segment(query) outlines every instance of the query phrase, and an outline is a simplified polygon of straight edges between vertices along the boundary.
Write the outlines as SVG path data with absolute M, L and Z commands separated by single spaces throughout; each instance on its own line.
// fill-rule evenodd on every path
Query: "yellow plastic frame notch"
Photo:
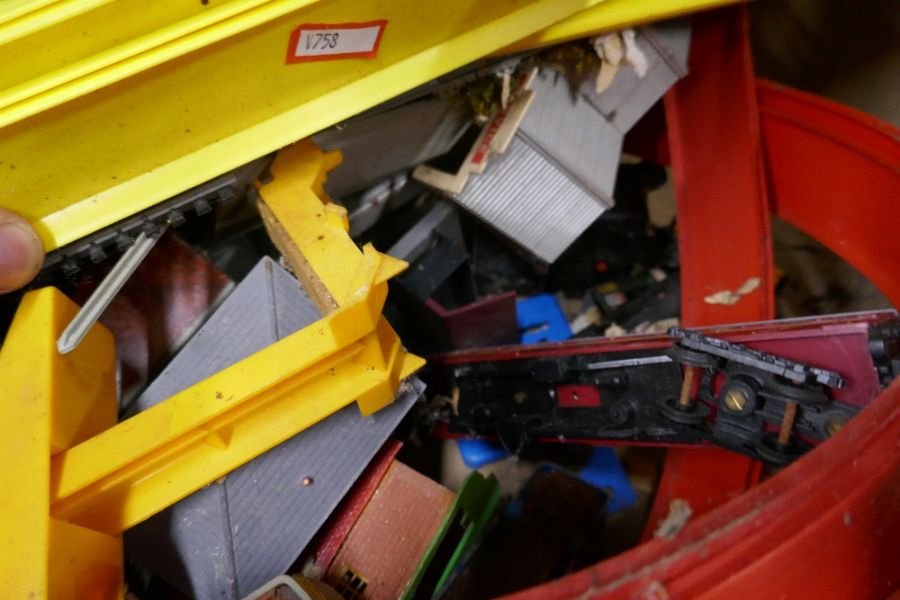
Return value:
M 381 315 L 387 292 L 387 280 L 406 265 L 367 246 L 360 251 L 348 236 L 346 220 L 320 189 L 327 171 L 341 160 L 304 142 L 283 150 L 272 169 L 273 181 L 258 188 L 268 211 L 268 225 L 279 227 L 296 260 L 303 260 L 311 268 L 304 274 L 326 296 L 324 318 L 124 422 L 116 424 L 114 349 L 111 334 L 98 324 L 74 353 L 58 355 L 54 342 L 78 308 L 53 287 L 30 292 L 23 299 L 0 355 L 2 429 L 0 456 L 10 467 L 0 474 L 3 493 L 0 514 L 0 575 L 13 597 L 111 598 L 121 596 L 121 532 L 138 523 L 354 401 L 365 416 L 392 402 L 403 380 L 425 364 L 421 358 L 406 353 L 398 337 Z M 312 213 L 321 216 L 308 221 L 301 216 Z

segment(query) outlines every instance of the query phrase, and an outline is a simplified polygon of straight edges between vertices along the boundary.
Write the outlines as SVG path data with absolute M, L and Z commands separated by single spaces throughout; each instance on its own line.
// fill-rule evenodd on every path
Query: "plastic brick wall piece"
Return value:
M 453 502 L 454 493 L 400 462 L 395 461 L 388 470 L 375 493 L 354 525 L 334 559 L 324 579 L 339 589 L 347 570 L 367 583 L 363 597 L 369 600 L 393 600 L 401 597 L 412 579 L 421 559 L 431 544 Z

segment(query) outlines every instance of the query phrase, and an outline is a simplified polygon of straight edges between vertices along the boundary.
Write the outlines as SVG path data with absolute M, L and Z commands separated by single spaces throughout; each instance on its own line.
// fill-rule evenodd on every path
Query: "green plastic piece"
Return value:
M 403 595 L 402 600 L 431 597 L 441 588 L 456 566 L 469 549 L 480 537 L 499 508 L 501 497 L 499 483 L 493 475 L 486 477 L 476 471 L 468 476 L 418 566 Z M 449 553 L 443 569 L 440 565 Z

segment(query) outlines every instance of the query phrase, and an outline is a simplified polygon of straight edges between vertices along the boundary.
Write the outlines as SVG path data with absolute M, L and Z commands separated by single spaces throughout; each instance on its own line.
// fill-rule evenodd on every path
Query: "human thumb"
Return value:
M 40 269 L 44 258 L 44 251 L 42 242 L 33 228 L 25 219 L 9 210 L 0 208 L 0 293 L 6 293 L 21 288 L 33 279 Z

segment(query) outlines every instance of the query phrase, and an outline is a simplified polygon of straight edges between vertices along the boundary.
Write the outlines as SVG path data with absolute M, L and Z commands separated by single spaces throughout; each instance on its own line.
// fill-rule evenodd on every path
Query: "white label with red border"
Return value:
M 377 57 L 379 46 L 387 23 L 386 19 L 361 23 L 321 24 L 303 24 L 292 31 L 286 59 L 287 64 L 314 61 L 356 58 L 372 58 Z

